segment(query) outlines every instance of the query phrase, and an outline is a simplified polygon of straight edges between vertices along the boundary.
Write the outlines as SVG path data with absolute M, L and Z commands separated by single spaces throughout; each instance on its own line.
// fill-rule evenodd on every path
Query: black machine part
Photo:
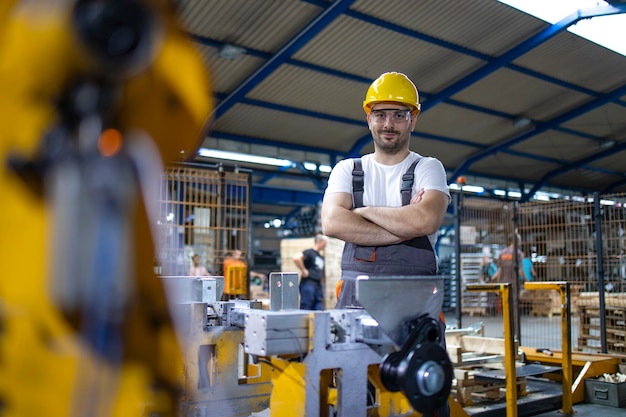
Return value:
M 424 314 L 408 323 L 409 336 L 399 351 L 386 355 L 380 366 L 380 372 L 381 380 L 385 388 L 392 392 L 402 391 L 413 408 L 424 415 L 431 415 L 447 402 L 453 378 L 453 367 L 442 341 L 442 334 L 439 322 L 426 314 Z

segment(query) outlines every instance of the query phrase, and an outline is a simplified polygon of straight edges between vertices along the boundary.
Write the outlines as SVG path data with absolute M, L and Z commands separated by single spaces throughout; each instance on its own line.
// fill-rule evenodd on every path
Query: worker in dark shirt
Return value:
M 321 253 L 327 245 L 327 237 L 321 234 L 317 234 L 314 239 L 314 247 L 297 254 L 293 257 L 293 261 L 300 272 L 301 278 L 299 286 L 300 296 L 300 308 L 307 310 L 323 310 L 323 288 L 324 266 L 324 258 Z

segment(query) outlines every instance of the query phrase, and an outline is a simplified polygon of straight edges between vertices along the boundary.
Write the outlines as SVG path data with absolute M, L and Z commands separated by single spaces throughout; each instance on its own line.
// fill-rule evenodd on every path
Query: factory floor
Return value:
M 573 406 L 575 417 L 622 417 L 626 416 L 626 409 L 599 405 L 595 404 L 582 403 Z M 563 413 L 558 410 L 536 415 L 540 417 L 564 417 Z
M 593 404 L 582 403 L 574 406 L 575 417 L 624 417 L 626 414 L 626 409 L 605 406 Z M 566 416 L 559 410 L 554 411 L 533 415 L 540 417 L 562 417 Z M 270 410 L 266 409 L 258 413 L 254 413 L 249 417 L 271 417 Z M 504 417 L 504 413 L 499 415 Z
M 561 317 L 535 317 L 527 315 L 520 316 L 522 335 L 522 345 L 556 350 L 560 350 Z M 461 328 L 470 328 L 484 327 L 484 337 L 503 338 L 502 316 L 472 316 L 463 315 Z M 575 417 L 626 417 L 626 408 L 620 408 L 588 403 L 580 403 L 573 406 Z M 540 407 L 535 409 L 530 405 L 525 404 L 523 400 L 518 400 L 519 416 L 561 417 L 565 415 L 560 410 L 560 404 L 546 409 L 556 409 L 552 411 L 543 411 Z M 574 316 L 571 323 L 571 340 L 577 343 L 579 330 L 578 317 Z M 454 314 L 446 315 L 447 324 L 453 326 L 457 323 Z M 552 392 L 551 395 L 559 395 L 558 389 L 556 393 Z M 503 409 L 500 414 L 493 414 L 504 416 Z M 552 390 L 551 386 L 543 391 Z
M 554 340 L 546 339 L 544 335 L 560 336 L 560 317 L 547 318 L 525 316 L 521 317 L 523 346 L 535 346 L 548 349 L 559 350 L 560 346 L 560 341 L 558 337 Z M 543 387 L 540 382 L 535 382 L 535 390 L 539 396 L 543 395 L 547 399 L 541 399 L 534 405 L 532 395 L 527 399 L 518 399 L 518 417 L 525 417 L 535 416 L 542 417 L 561 417 L 566 416 L 560 410 L 560 385 L 551 383 Z M 484 336 L 498 338 L 503 337 L 502 317 L 476 316 L 476 317 L 462 316 L 462 328 L 484 326 Z M 575 417 L 626 417 L 626 408 L 619 408 L 588 403 L 580 403 L 573 406 Z M 484 417 L 504 417 L 506 414 L 505 403 L 496 405 L 489 410 L 483 407 L 470 407 L 463 409 L 469 416 Z M 578 340 L 578 326 L 577 317 L 572 317 L 572 340 Z M 271 417 L 270 409 L 266 409 L 258 413 L 254 413 L 249 417 Z M 446 314 L 446 324 L 454 326 L 456 322 L 455 316 Z

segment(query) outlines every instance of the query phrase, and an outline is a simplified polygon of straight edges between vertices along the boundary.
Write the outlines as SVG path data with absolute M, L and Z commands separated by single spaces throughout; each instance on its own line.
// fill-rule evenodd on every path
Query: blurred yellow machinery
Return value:
M 0 246 L 0 262 L 3 272 L 0 284 L 0 401 L 4 416 L 94 416 L 175 415 L 182 384 L 181 355 L 161 282 L 153 274 L 154 254 L 150 190 L 163 161 L 180 161 L 196 153 L 212 110 L 210 80 L 201 59 L 179 27 L 172 4 L 164 0 L 3 0 L 0 6 L 0 197 L 0 215 L 4 222 Z

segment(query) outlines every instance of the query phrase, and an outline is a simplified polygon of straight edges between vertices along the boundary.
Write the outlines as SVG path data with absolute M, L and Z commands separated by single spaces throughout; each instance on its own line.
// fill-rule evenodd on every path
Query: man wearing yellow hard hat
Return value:
M 360 157 L 340 161 L 331 172 L 322 205 L 322 227 L 325 235 L 343 240 L 345 244 L 342 259 L 342 279 L 338 297 L 337 308 L 359 307 L 356 297 L 356 277 L 360 275 L 379 276 L 411 276 L 436 275 L 438 262 L 434 249 L 438 232 L 450 201 L 450 195 L 444 168 L 439 160 L 410 150 L 410 140 L 420 111 L 419 94 L 413 82 L 404 74 L 396 72 L 383 73 L 372 83 L 367 91 L 363 105 L 373 140 L 374 152 Z M 446 404 L 436 415 L 440 417 L 450 414 Z

